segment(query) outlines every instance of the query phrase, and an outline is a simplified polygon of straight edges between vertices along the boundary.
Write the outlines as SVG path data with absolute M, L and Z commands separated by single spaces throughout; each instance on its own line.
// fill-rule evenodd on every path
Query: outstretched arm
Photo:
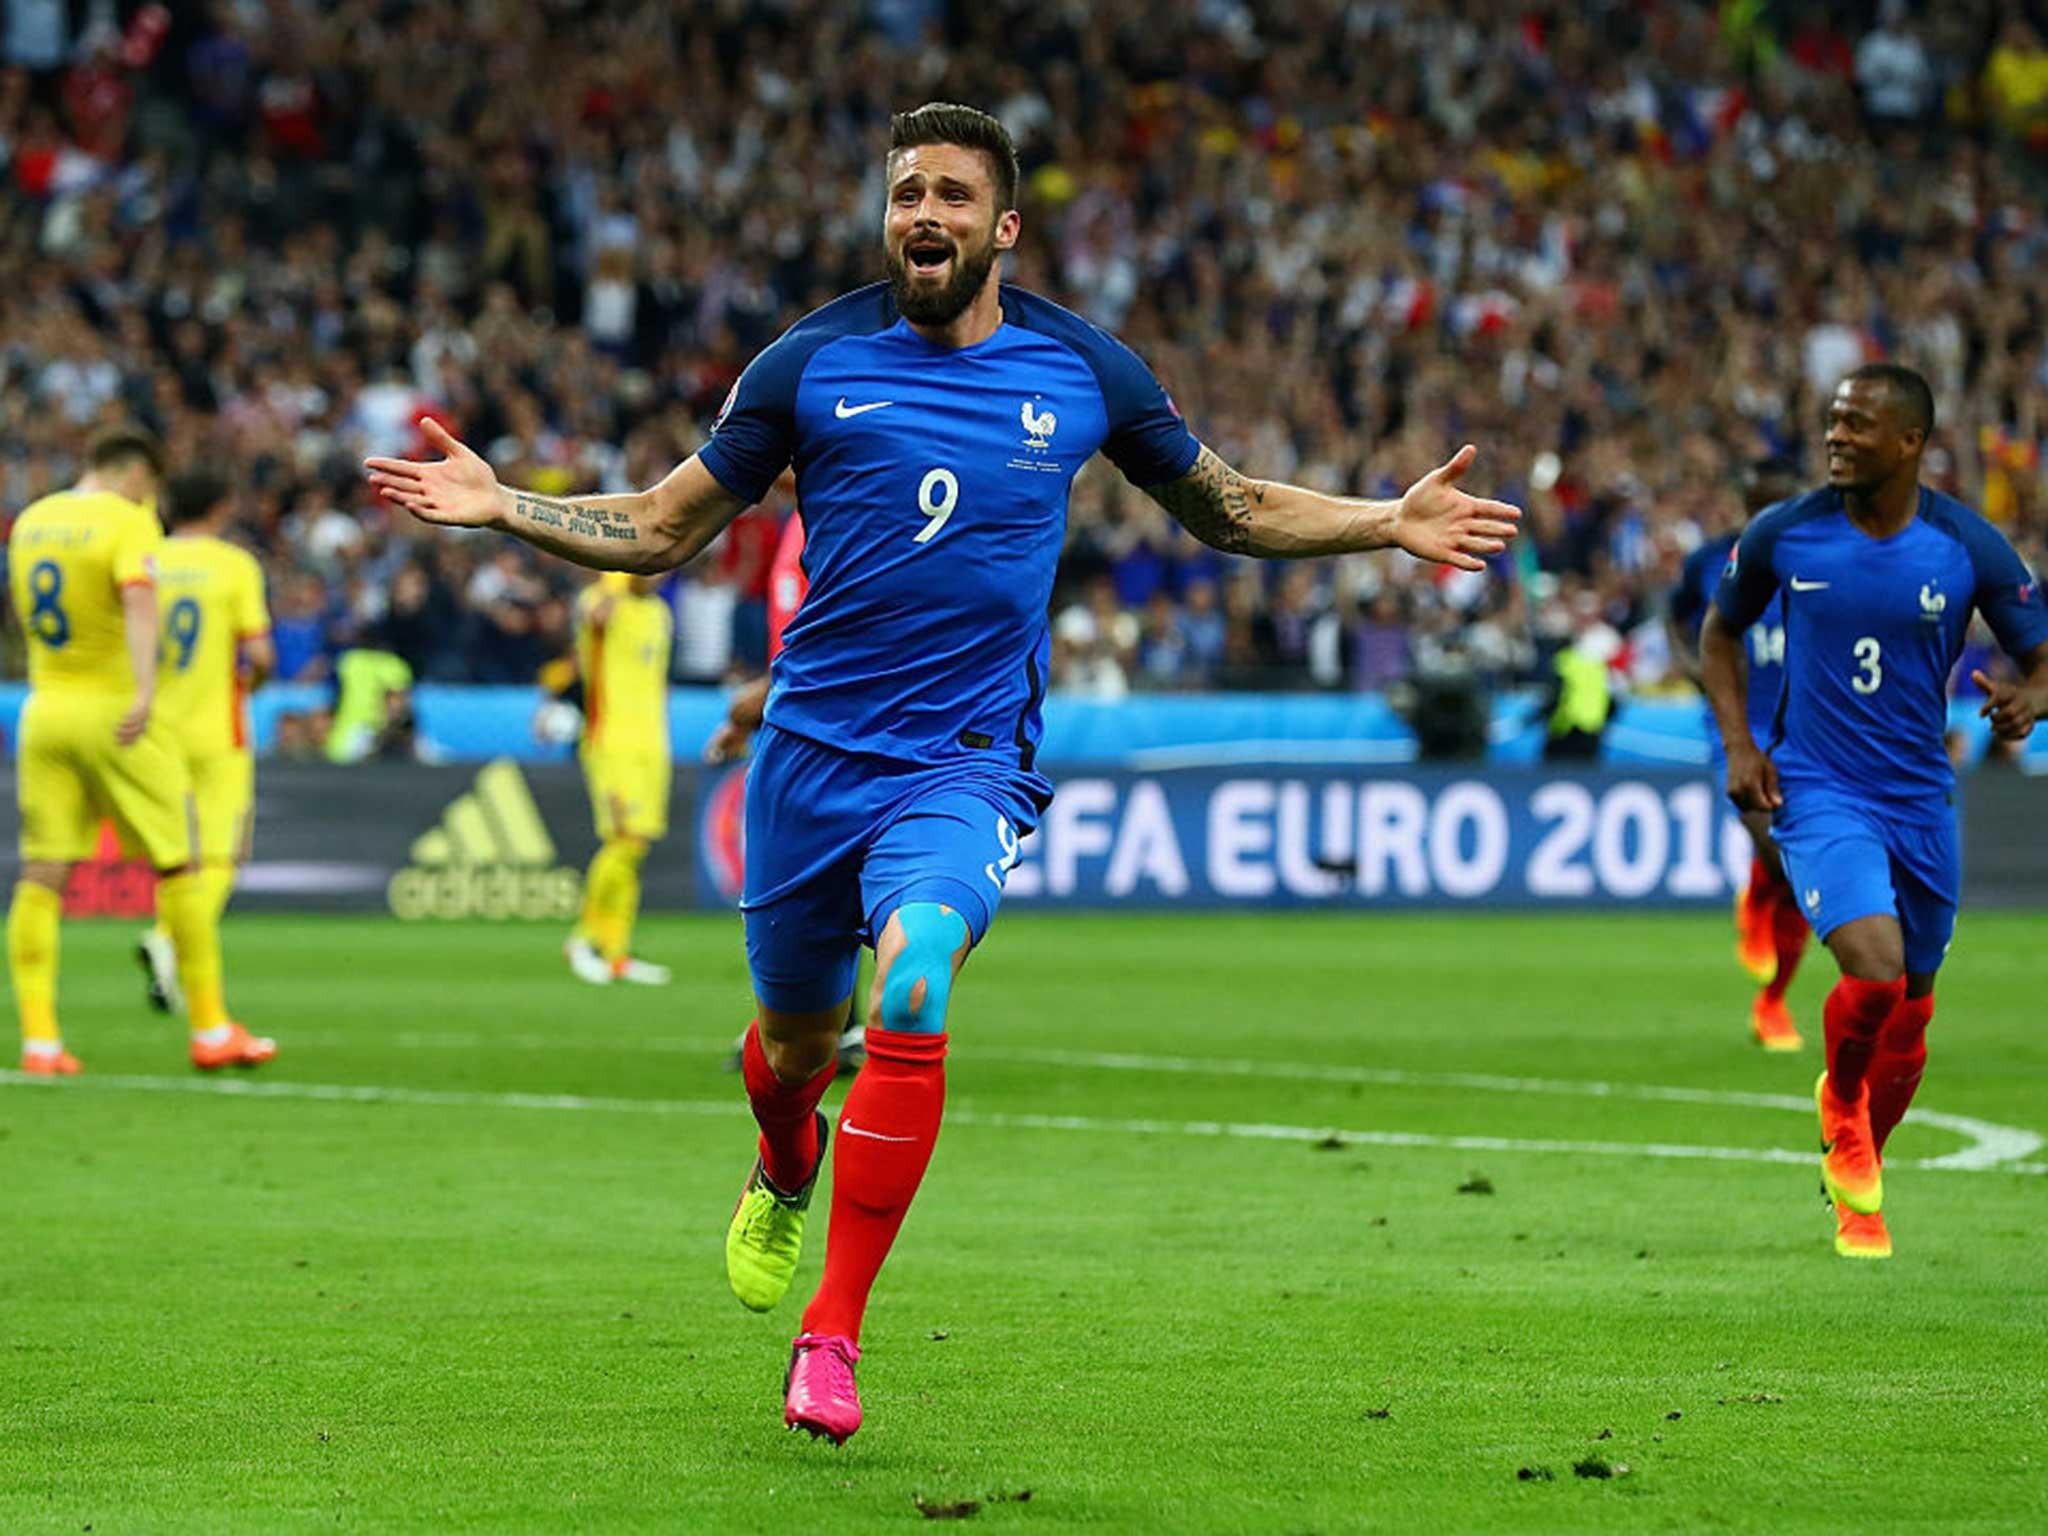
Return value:
M 1499 553 L 1516 534 L 1520 510 L 1503 502 L 1474 498 L 1455 486 L 1476 457 L 1476 449 L 1468 444 L 1446 463 L 1416 482 L 1397 502 L 1334 497 L 1301 487 L 1245 477 L 1204 446 L 1187 474 L 1167 484 L 1145 487 L 1145 492 L 1202 542 L 1223 552 L 1270 558 L 1308 557 L 1398 547 L 1418 557 L 1470 570 L 1483 570 L 1486 556 Z
M 552 498 L 500 486 L 487 463 L 430 417 L 419 423 L 425 436 L 447 456 L 435 463 L 373 457 L 365 462 L 369 481 L 378 494 L 428 523 L 506 531 L 545 551 L 586 567 L 650 574 L 674 568 L 697 556 L 746 505 L 723 488 L 694 455 L 648 491 L 622 495 Z

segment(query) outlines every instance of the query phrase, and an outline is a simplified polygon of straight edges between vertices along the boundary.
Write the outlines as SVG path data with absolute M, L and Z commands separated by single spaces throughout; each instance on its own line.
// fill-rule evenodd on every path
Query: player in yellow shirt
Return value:
M 81 1065 L 63 1046 L 55 1012 L 62 893 L 72 865 L 93 852 L 101 819 L 112 817 L 125 847 L 146 857 L 159 875 L 158 906 L 173 937 L 191 1024 L 191 1060 L 204 1070 L 268 1061 L 277 1048 L 230 1019 L 223 1001 L 217 929 L 193 855 L 188 775 L 157 715 L 158 600 L 155 561 L 164 539 L 152 505 L 163 473 L 163 449 L 152 436 L 120 428 L 94 438 L 78 485 L 35 502 L 16 519 L 7 544 L 11 595 L 27 637 L 30 691 L 19 725 L 20 877 L 7 921 L 8 961 L 23 1037 L 23 1070 L 40 1075 L 74 1075 Z
M 583 683 L 585 720 L 580 753 L 601 846 L 588 868 L 582 916 L 565 949 L 573 973 L 586 982 L 604 985 L 616 980 L 659 986 L 672 979 L 668 968 L 631 958 L 631 940 L 640 900 L 640 869 L 651 845 L 666 835 L 671 773 L 667 680 L 673 621 L 666 603 L 654 594 L 655 580 L 608 572 L 585 588 L 576 602 L 576 657 Z
M 160 623 L 158 715 L 190 778 L 200 875 L 216 925 L 227 906 L 239 866 L 249 856 L 255 767 L 247 719 L 247 696 L 275 666 L 262 569 L 252 554 L 220 537 L 233 513 L 230 485 L 223 476 L 202 468 L 171 477 L 165 491 L 165 519 L 171 533 L 157 554 Z M 182 1008 L 172 941 L 161 910 L 156 927 L 145 934 L 137 951 L 148 975 L 150 1002 L 164 1011 Z

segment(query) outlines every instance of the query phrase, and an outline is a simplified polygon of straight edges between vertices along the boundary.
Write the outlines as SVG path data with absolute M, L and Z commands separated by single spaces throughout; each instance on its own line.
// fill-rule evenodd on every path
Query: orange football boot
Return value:
M 1891 1239 L 1881 1212 L 1859 1213 L 1836 1201 L 1834 1208 L 1837 1219 L 1835 1249 L 1841 1257 L 1855 1259 L 1889 1259 L 1894 1254 Z
M 190 1056 L 193 1066 L 204 1071 L 214 1071 L 228 1066 L 253 1067 L 271 1061 L 277 1053 L 277 1043 L 271 1038 L 250 1035 L 242 1025 L 232 1022 L 225 1026 L 229 1033 L 225 1040 L 209 1044 L 195 1038 L 190 1041 Z
M 1825 1070 L 1817 1081 L 1815 1095 L 1821 1124 L 1823 1185 L 1830 1198 L 1860 1215 L 1874 1215 L 1881 1209 L 1882 1195 L 1881 1163 L 1876 1150 L 1869 1120 L 1869 1095 L 1867 1085 L 1860 1086 L 1857 1099 L 1847 1106 L 1831 1091 Z
M 1775 978 L 1778 961 L 1769 907 L 1751 904 L 1749 889 L 1745 888 L 1735 896 L 1735 919 L 1737 934 L 1735 952 L 1738 963 L 1759 987 L 1766 986 Z
M 1784 1000 L 1762 993 L 1756 998 L 1751 1011 L 1751 1024 L 1756 1041 L 1768 1052 L 1798 1052 L 1804 1044 L 1791 1018 Z
M 82 1071 L 82 1064 L 74 1055 L 60 1048 L 55 1053 L 22 1051 L 21 1070 L 24 1074 L 55 1077 L 77 1075 Z

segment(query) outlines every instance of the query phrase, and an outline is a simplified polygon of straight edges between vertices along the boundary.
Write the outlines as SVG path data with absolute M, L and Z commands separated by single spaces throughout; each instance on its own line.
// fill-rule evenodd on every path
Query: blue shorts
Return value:
M 978 944 L 995 915 L 1021 839 L 1034 829 L 1051 790 L 1042 776 L 998 763 L 954 763 L 928 767 L 839 750 L 767 725 L 760 733 L 746 782 L 744 914 L 748 960 L 755 993 L 766 1006 L 785 1012 L 810 1012 L 835 1006 L 850 994 L 860 945 L 872 943 L 895 909 L 911 901 L 940 902 L 960 913 Z
M 1844 924 L 1871 915 L 1895 915 L 1903 930 L 1907 971 L 1931 975 L 1939 969 L 1953 935 L 1959 902 L 1961 871 L 1958 827 L 1952 810 L 1938 818 L 1902 815 L 1835 791 L 1804 785 L 1785 785 L 1785 803 L 1774 819 L 1773 832 L 1806 917 L 1823 940 Z

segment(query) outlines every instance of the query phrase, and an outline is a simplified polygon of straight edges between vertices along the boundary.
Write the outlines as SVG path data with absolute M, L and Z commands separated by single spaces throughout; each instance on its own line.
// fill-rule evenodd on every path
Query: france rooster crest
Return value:
M 1924 621 L 1938 623 L 1945 612 L 1948 598 L 1940 589 L 1938 581 L 1929 581 L 1921 587 L 1919 594 L 1920 614 Z
M 1046 450 L 1057 427 L 1056 415 L 1050 410 L 1035 410 L 1033 400 L 1026 400 L 1021 403 L 1020 420 L 1025 431 L 1024 446 L 1037 450 Z

